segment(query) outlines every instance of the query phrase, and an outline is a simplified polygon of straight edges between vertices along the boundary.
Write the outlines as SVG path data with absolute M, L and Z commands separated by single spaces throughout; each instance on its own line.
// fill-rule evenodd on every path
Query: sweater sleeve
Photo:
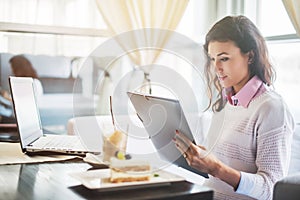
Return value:
M 258 169 L 255 174 L 243 172 L 241 172 L 241 179 L 236 192 L 242 194 L 258 199 L 272 199 L 273 191 L 273 187 L 276 182 L 287 174 L 290 158 L 290 151 L 292 135 L 294 127 L 294 123 L 292 118 L 288 111 L 282 103 L 280 104 L 277 103 L 269 104 L 263 107 L 260 113 L 262 113 L 258 119 L 259 123 L 258 123 L 256 136 L 257 142 L 257 147 L 256 164 Z

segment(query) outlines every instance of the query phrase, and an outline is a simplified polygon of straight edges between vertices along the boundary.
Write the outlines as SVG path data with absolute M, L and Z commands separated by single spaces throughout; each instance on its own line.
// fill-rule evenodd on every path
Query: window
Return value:
M 44 28 L 37 28 L 37 25 L 48 26 L 46 30 L 51 26 L 51 31 L 55 31 L 58 27 L 68 27 L 77 28 L 69 32 L 76 32 L 77 34 L 81 31 L 78 28 L 84 29 L 92 29 L 90 31 L 95 31 L 101 29 L 106 29 L 106 25 L 103 20 L 94 0 L 45 0 L 41 1 L 33 0 L 0 0 L 0 22 L 9 23 L 13 23 L 14 27 L 18 26 L 24 29 L 35 30 L 44 30 Z M 103 42 L 106 38 L 98 37 L 87 37 L 86 35 L 76 36 L 62 34 L 43 34 L 16 32 L 10 32 L 4 31 L 0 33 L 0 40 L 1 44 L 0 48 L 0 52 L 7 52 L 17 54 L 27 53 L 34 54 L 60 55 L 71 56 L 86 56 L 97 46 Z M 15 24 L 16 23 L 21 23 L 21 25 Z M 21 26 L 25 24 L 28 26 Z
M 0 22 L 8 22 L 30 24 L 57 26 L 75 27 L 82 28 L 107 28 L 103 20 L 94 0 L 45 0 L 41 1 L 33 0 L 0 0 Z
M 300 51 L 299 53 L 300 45 L 300 41 L 293 42 L 268 42 L 268 46 L 270 55 L 272 60 L 272 64 L 274 65 L 276 72 L 276 79 L 274 85 L 276 90 L 283 98 L 286 102 L 292 114 L 294 115 L 296 122 L 300 123 L 300 108 L 299 104 L 300 96 L 299 90 L 300 82 L 299 75 L 300 77 Z
M 258 13 L 259 17 L 258 22 L 258 26 L 260 30 L 265 37 L 272 36 L 280 35 L 295 34 L 296 32 L 285 9 L 284 5 L 281 0 L 261 0 L 263 1 L 259 1 L 259 10 L 260 12 Z

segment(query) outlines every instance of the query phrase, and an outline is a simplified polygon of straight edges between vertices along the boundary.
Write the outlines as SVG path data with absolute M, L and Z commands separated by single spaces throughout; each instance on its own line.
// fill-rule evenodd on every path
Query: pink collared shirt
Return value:
M 226 99 L 227 97 L 228 102 L 233 105 L 236 106 L 242 106 L 245 108 L 247 108 L 251 100 L 265 92 L 267 89 L 262 80 L 261 80 L 256 76 L 255 76 L 249 80 L 245 85 L 237 94 L 233 95 L 232 94 L 232 88 L 226 88 L 223 90 L 223 94 Z

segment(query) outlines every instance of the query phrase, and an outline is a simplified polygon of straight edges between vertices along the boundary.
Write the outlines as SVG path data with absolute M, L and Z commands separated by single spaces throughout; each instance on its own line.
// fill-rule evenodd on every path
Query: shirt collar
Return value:
M 226 88 L 223 90 L 223 94 L 225 98 L 227 98 L 230 104 L 239 106 L 240 105 L 246 108 L 247 108 L 250 102 L 253 98 L 263 83 L 257 76 L 254 76 L 254 77 L 250 79 L 240 91 L 235 95 L 233 95 L 233 92 L 231 86 L 230 88 Z

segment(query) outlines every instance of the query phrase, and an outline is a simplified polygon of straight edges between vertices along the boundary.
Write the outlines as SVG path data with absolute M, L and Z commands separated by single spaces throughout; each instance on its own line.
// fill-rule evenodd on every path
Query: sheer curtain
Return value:
M 175 30 L 183 14 L 188 3 L 188 0 L 128 0 L 124 1 L 114 0 L 96 0 L 98 8 L 112 35 L 115 35 L 126 32 L 131 31 L 130 36 L 127 41 L 117 41 L 126 53 L 128 50 L 128 56 L 132 62 L 134 68 L 138 68 L 145 65 L 149 65 L 153 64 L 161 52 L 161 49 L 167 41 L 171 34 L 170 32 L 160 31 L 162 32 L 157 31 L 158 29 L 169 30 Z M 151 70 L 151 67 L 143 68 L 145 77 L 144 81 L 149 83 L 149 74 Z M 140 45 L 145 43 L 150 47 L 159 47 L 150 51 L 143 49 L 139 49 Z M 135 32 L 132 30 L 139 30 L 143 29 L 143 34 L 139 31 Z M 148 92 L 151 93 L 151 88 Z
M 282 0 L 283 3 L 289 16 L 296 31 L 299 37 L 300 35 L 300 1 L 298 0 Z

